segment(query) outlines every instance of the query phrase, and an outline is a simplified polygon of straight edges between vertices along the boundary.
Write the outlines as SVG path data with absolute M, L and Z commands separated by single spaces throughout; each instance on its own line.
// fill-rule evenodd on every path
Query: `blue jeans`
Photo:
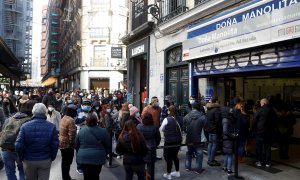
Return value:
M 18 168 L 19 174 L 19 179 L 21 180 L 25 180 L 25 176 L 22 162 L 19 159 L 16 152 L 9 151 L 3 150 L 2 149 L 2 153 L 4 164 L 7 177 L 7 180 L 17 180 L 16 173 L 16 163 Z
M 210 132 L 209 137 L 208 152 L 208 162 L 210 162 L 215 161 L 215 156 L 217 148 L 218 138 L 217 134 L 211 134 Z
M 188 146 L 188 151 L 186 153 L 185 168 L 187 169 L 191 169 L 192 157 L 192 156 L 195 152 L 196 156 L 196 171 L 200 171 L 202 169 L 203 155 L 203 146 L 201 145 L 197 146 Z
M 233 162 L 233 155 L 231 152 L 230 154 L 226 153 L 224 156 L 224 167 L 228 169 L 228 170 L 232 170 Z

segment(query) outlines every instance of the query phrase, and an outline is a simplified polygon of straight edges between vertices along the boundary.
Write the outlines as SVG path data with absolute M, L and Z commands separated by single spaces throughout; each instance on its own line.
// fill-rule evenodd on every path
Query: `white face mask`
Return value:
M 190 104 L 194 104 L 195 102 L 195 100 L 189 100 Z
M 95 107 L 96 110 L 99 110 L 99 107 Z
M 52 112 L 54 109 L 53 107 L 48 107 L 48 110 Z
M 138 117 L 140 117 L 140 113 L 138 111 L 135 116 Z

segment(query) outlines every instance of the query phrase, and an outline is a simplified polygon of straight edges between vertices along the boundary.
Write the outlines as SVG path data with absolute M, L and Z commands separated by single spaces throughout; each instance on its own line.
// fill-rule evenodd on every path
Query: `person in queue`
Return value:
M 144 159 L 144 160 L 146 164 L 146 179 L 149 180 L 151 177 L 151 162 L 153 163 L 155 162 L 156 154 L 156 149 L 158 145 L 159 145 L 161 140 L 161 136 L 158 128 L 154 125 L 152 116 L 151 114 L 147 112 L 142 117 L 142 123 L 141 123 L 137 125 L 137 129 L 142 133 L 146 141 L 147 146 L 148 148 L 148 152 Z M 152 149 L 155 148 L 154 150 Z
M 164 152 L 163 154 L 167 164 L 167 173 L 163 174 L 163 176 L 167 179 L 172 179 L 172 176 L 179 177 L 180 177 L 179 167 L 179 163 L 178 154 L 182 140 L 182 135 L 181 128 L 177 120 L 176 119 L 176 109 L 174 105 L 171 105 L 168 110 L 168 117 L 164 119 L 160 128 L 160 132 L 161 130 L 164 134 L 165 140 L 164 146 L 173 146 L 171 147 L 165 147 Z M 175 171 L 171 172 L 173 161 L 175 166 Z
M 71 104 L 67 106 L 65 115 L 64 116 L 61 120 L 59 128 L 59 146 L 61 153 L 62 160 L 61 161 L 61 165 L 62 179 L 65 180 L 71 180 L 70 173 L 69 173 L 71 165 L 73 161 L 75 145 L 76 129 L 76 127 L 74 119 L 77 115 L 76 106 L 72 104 Z
M 30 100 L 23 103 L 22 107 L 19 112 L 18 112 L 13 116 L 11 118 L 7 119 L 6 125 L 3 127 L 3 131 L 0 137 L 0 146 L 2 149 L 2 154 L 5 168 L 6 176 L 8 180 L 13 180 L 17 179 L 16 172 L 16 164 L 17 166 L 20 180 L 25 180 L 25 175 L 23 165 L 15 150 L 15 142 L 20 130 L 21 126 L 25 123 L 30 121 L 31 119 L 32 113 L 32 109 L 36 101 L 32 100 Z
M 123 155 L 123 163 L 126 174 L 126 180 L 132 180 L 133 178 L 134 173 L 136 173 L 138 178 L 138 180 L 144 180 L 145 178 L 145 165 L 144 158 L 147 154 L 148 153 L 148 149 L 144 137 L 141 132 L 137 129 L 135 124 L 133 121 L 129 120 L 125 122 L 124 127 L 119 137 L 116 148 L 116 152 L 121 155 Z
M 33 116 L 31 121 L 26 123 L 22 126 L 16 141 L 15 145 L 17 153 L 19 157 L 23 162 L 24 169 L 25 171 L 26 179 L 49 179 L 50 173 L 51 164 L 55 159 L 57 154 L 59 143 L 58 138 L 58 134 L 55 125 L 45 120 L 47 119 L 46 115 L 47 109 L 45 105 L 41 103 L 38 103 L 33 106 L 32 112 Z
M 105 163 L 107 154 L 111 152 L 110 139 L 107 131 L 103 128 L 98 127 L 97 124 L 98 120 L 96 115 L 93 113 L 88 113 L 86 120 L 86 126 L 80 130 L 76 138 L 77 161 L 80 165 L 83 171 L 84 180 L 99 180 L 99 175 L 101 171 L 102 167 Z

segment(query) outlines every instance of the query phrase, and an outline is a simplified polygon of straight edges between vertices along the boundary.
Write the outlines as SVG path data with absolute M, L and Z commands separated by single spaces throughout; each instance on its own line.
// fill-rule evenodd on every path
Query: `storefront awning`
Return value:
M 42 83 L 43 86 L 50 86 L 56 83 L 58 79 L 55 77 L 50 77 L 48 78 L 44 81 Z

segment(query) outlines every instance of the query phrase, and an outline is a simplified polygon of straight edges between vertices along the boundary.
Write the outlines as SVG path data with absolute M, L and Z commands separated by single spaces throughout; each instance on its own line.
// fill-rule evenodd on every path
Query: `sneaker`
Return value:
M 227 173 L 227 168 L 225 167 L 223 167 L 222 170 Z
M 216 161 L 213 161 L 208 164 L 211 166 L 220 166 L 221 164 L 220 163 Z
M 173 176 L 176 177 L 180 177 L 180 172 L 178 171 L 174 171 L 170 173 L 172 177 Z
M 229 176 L 233 174 L 233 171 L 229 170 L 227 170 L 227 175 Z
M 271 164 L 270 163 L 266 163 L 265 166 L 265 167 L 269 167 L 267 168 L 271 167 Z
M 81 175 L 83 174 L 83 170 L 81 169 L 76 169 L 76 172 Z
M 191 168 L 188 168 L 184 169 L 188 172 L 193 170 Z
M 163 177 L 169 180 L 173 179 L 172 178 L 171 174 L 166 173 L 162 175 L 164 176 Z
M 258 167 L 261 167 L 261 165 L 262 167 L 261 162 L 257 161 L 259 162 L 257 162 L 254 164 Z
M 122 158 L 119 154 L 117 157 L 117 159 L 121 159 Z
M 201 170 L 195 170 L 194 172 L 197 174 L 201 174 L 206 170 L 202 168 Z

